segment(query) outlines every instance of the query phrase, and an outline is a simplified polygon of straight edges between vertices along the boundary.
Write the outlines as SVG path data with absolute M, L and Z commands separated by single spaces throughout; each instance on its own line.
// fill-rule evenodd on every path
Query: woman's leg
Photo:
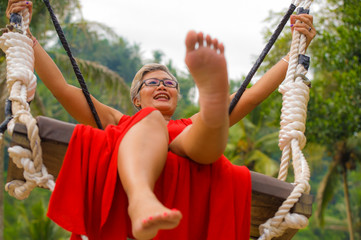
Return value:
M 170 149 L 177 154 L 182 156 L 186 156 L 199 163 L 207 164 L 212 163 L 218 159 L 223 154 L 227 142 L 229 126 L 228 108 L 229 104 L 229 88 L 226 63 L 223 44 L 219 43 L 217 39 L 212 39 L 208 34 L 205 38 L 202 33 L 197 33 L 191 30 L 186 37 L 186 54 L 185 61 L 194 79 L 199 91 L 199 96 L 200 112 L 192 118 L 193 124 L 187 127 L 170 145 Z
M 119 146 L 118 161 L 118 171 L 124 189 L 128 197 L 129 203 L 128 211 L 132 224 L 132 229 L 134 237 L 138 239 L 150 239 L 154 237 L 160 229 L 171 229 L 176 227 L 182 217 L 181 213 L 177 210 L 171 210 L 162 205 L 156 197 L 153 191 L 154 185 L 162 171 L 167 157 L 168 147 L 168 134 L 166 121 L 159 111 L 154 111 L 136 124 L 126 133 Z

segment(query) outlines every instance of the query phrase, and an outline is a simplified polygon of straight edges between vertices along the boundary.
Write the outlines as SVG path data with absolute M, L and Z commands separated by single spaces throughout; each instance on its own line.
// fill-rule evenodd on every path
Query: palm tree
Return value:
M 336 152 L 333 157 L 332 161 L 330 165 L 327 173 L 324 177 L 321 182 L 318 190 L 316 199 L 317 205 L 316 216 L 322 225 L 325 225 L 324 214 L 325 209 L 335 193 L 335 191 L 340 183 L 339 178 L 342 177 L 344 195 L 347 218 L 348 232 L 349 230 L 350 238 L 351 240 L 355 239 L 355 232 L 353 226 L 354 222 L 352 220 L 352 208 L 350 202 L 349 190 L 348 175 L 349 171 L 355 170 L 357 162 L 361 162 L 361 133 L 358 134 L 348 139 L 348 140 L 339 142 L 335 144 Z

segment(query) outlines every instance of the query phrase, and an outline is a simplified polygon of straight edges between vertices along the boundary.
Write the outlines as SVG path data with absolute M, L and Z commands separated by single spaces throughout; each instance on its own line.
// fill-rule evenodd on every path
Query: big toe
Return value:
M 198 37 L 196 32 L 193 30 L 192 30 L 188 32 L 186 37 L 185 44 L 187 49 L 187 53 L 189 51 L 191 51 L 195 50 L 195 46 L 198 41 Z

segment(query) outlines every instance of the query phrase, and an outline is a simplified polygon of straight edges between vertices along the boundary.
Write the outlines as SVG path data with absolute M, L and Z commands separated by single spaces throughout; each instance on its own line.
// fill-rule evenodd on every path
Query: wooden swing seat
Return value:
M 252 184 L 252 196 L 251 219 L 251 237 L 255 238 L 259 237 L 259 232 L 258 227 L 268 219 L 272 217 L 281 205 L 283 201 L 287 198 L 294 187 L 292 184 L 255 172 L 251 172 Z M 43 161 L 48 170 L 56 179 L 61 168 L 63 159 L 75 125 L 41 116 L 37 118 L 39 128 L 39 134 L 41 138 L 41 143 L 43 154 Z M 312 213 L 312 206 L 313 198 L 311 195 L 303 194 L 300 199 L 291 210 L 291 212 L 301 214 L 309 218 Z M 27 131 L 25 126 L 17 123 L 13 133 L 11 145 L 19 145 L 29 149 L 29 142 L 27 138 Z M 10 160 L 8 169 L 7 182 L 14 180 L 23 180 L 23 170 L 16 167 L 12 160 Z M 276 238 L 277 239 L 287 240 L 292 238 L 296 234 L 298 230 L 294 229 L 288 229 L 283 236 Z

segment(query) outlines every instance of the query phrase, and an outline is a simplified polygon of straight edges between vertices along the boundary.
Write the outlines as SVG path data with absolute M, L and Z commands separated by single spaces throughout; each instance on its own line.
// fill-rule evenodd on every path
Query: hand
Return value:
M 317 33 L 314 27 L 313 22 L 313 16 L 308 14 L 302 14 L 298 15 L 292 15 L 290 19 L 291 24 L 291 28 L 292 32 L 295 30 L 305 35 L 306 37 L 306 49 L 307 49 L 310 43 L 316 35 Z

